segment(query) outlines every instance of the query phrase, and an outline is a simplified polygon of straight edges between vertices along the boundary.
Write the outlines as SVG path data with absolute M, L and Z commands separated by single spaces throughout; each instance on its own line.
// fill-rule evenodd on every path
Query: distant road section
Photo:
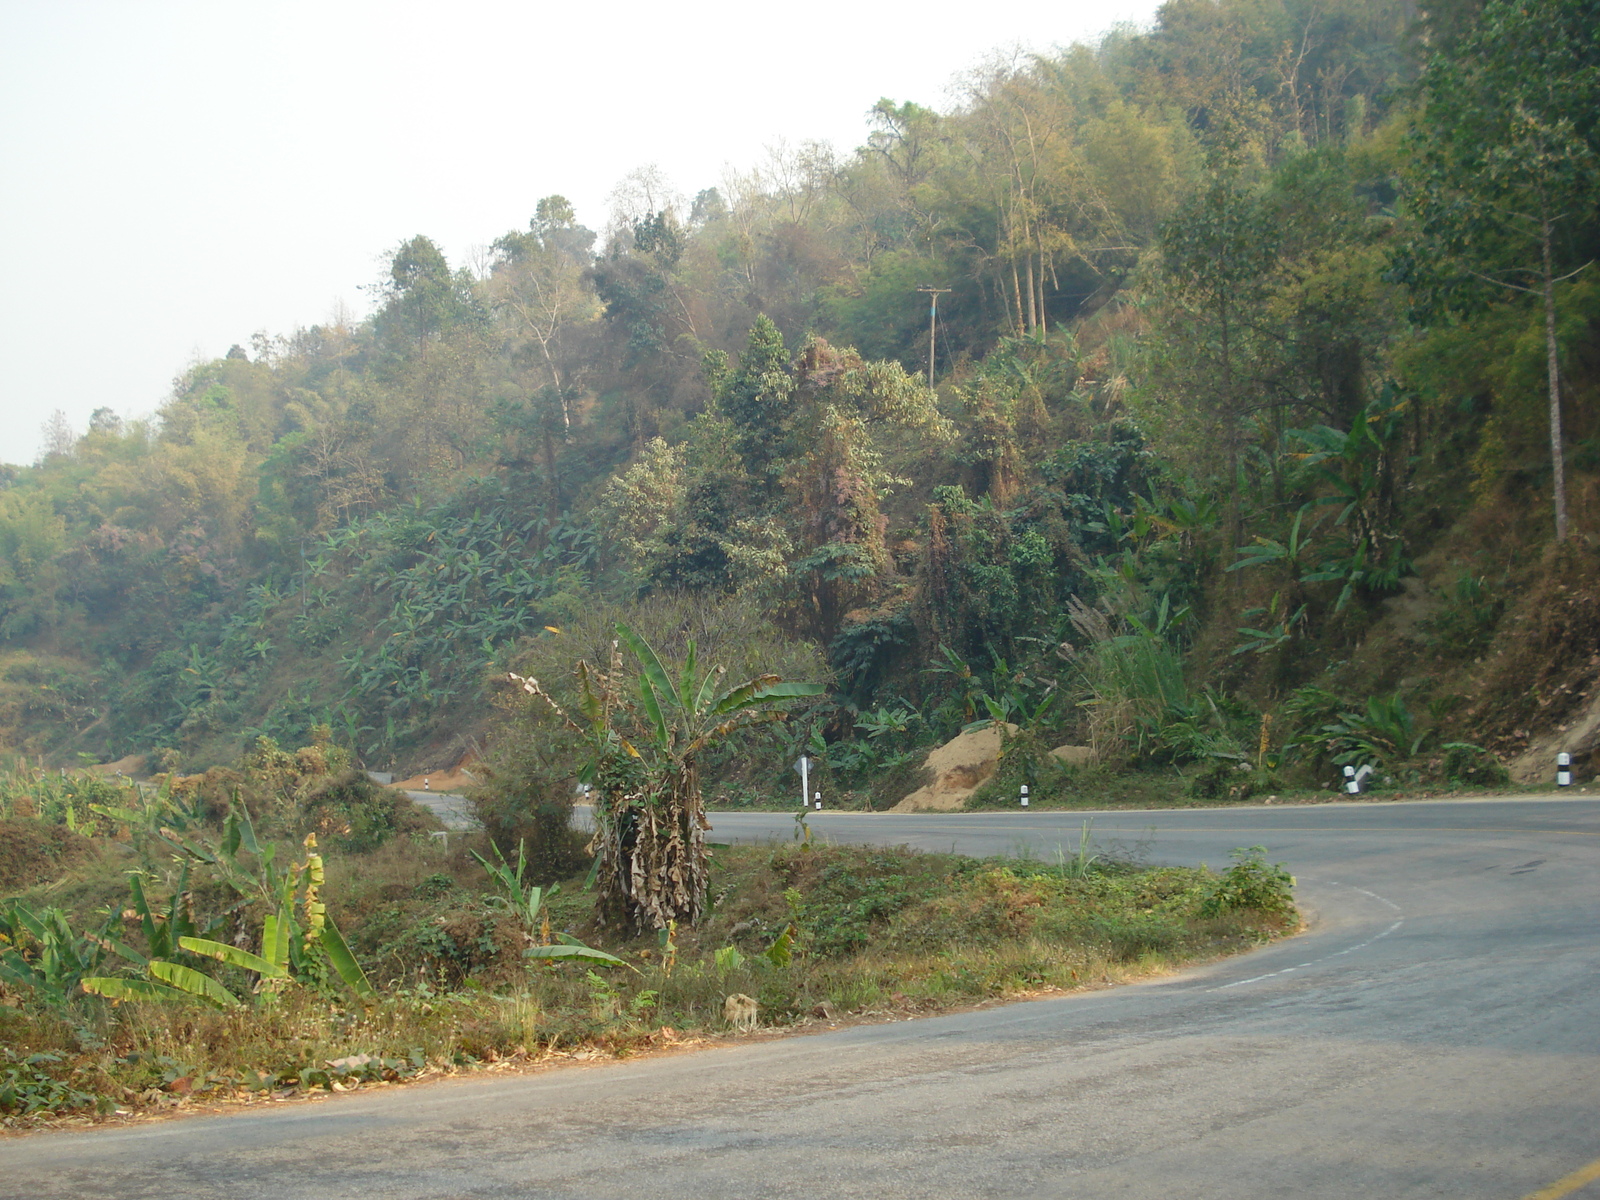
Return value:
M 412 790 L 405 790 L 405 794 L 418 804 L 432 812 L 448 830 L 460 831 L 481 828 L 465 798 L 459 794 Z

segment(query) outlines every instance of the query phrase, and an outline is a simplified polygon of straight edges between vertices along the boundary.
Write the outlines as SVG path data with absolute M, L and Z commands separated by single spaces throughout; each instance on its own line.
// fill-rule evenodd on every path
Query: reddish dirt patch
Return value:
M 15 891 L 59 878 L 71 866 L 94 855 L 95 847 L 89 840 L 58 825 L 30 818 L 0 819 L 0 892 Z

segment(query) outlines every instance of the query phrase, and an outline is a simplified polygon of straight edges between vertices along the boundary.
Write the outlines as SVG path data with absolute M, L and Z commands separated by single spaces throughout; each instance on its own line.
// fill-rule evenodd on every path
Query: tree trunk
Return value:
M 1041 251 L 1040 256 L 1037 290 L 1038 327 L 1041 332 L 1047 332 L 1048 322 L 1045 304 L 1046 293 L 1047 265 L 1043 251 Z
M 567 393 L 554 359 L 550 351 L 547 339 L 540 339 L 540 345 L 559 400 L 564 440 L 571 441 L 571 415 Z
M 1012 287 L 1016 312 L 1016 328 L 1019 336 L 1026 332 L 1022 295 L 1022 288 L 1017 269 L 1015 257 L 1011 258 L 1011 271 Z
M 1564 451 L 1559 386 L 1558 348 L 1553 290 L 1552 246 L 1551 218 L 1546 213 L 1541 222 L 1542 280 L 1546 341 L 1549 418 L 1556 541 L 1560 543 L 1566 539 L 1568 528 L 1564 471 Z
M 1223 296 L 1219 314 L 1223 432 L 1225 447 L 1227 477 L 1224 481 L 1228 498 L 1226 521 L 1231 559 L 1237 559 L 1241 538 L 1241 517 L 1238 490 L 1239 446 L 1238 413 L 1235 401 L 1231 354 L 1231 331 L 1227 299 Z
M 559 490 L 556 469 L 556 457 L 554 433 L 547 421 L 542 432 L 543 444 L 543 457 L 546 476 L 547 496 L 547 518 L 553 525 L 559 515 Z
M 672 921 L 685 926 L 695 925 L 703 914 L 708 873 L 703 802 L 694 765 L 682 764 L 654 782 L 660 791 L 629 793 L 601 799 L 607 811 L 597 811 L 595 847 L 599 861 L 597 879 L 600 890 L 597 907 L 605 923 L 639 936 L 667 928 Z
M 1036 285 L 1033 262 L 1033 256 L 1030 251 L 1026 257 L 1027 309 L 1027 331 L 1031 332 L 1037 328 L 1038 322 L 1036 307 Z

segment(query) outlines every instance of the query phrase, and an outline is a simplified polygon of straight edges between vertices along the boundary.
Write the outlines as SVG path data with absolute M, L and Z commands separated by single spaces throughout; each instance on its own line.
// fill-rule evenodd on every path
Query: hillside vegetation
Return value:
M 1327 785 L 1345 763 L 1370 762 L 1392 781 L 1496 783 L 1508 761 L 1579 714 L 1596 679 L 1600 274 L 1600 25 L 1588 0 L 1451 0 L 1414 25 L 1402 0 L 1171 0 L 1150 30 L 1111 32 L 1098 45 L 976 67 L 950 111 L 883 98 L 853 153 L 805 144 L 687 200 L 648 170 L 626 177 L 605 230 L 584 229 L 560 195 L 530 200 L 531 222 L 498 238 L 481 271 L 454 266 L 421 234 L 394 249 L 370 316 L 266 336 L 185 371 L 156 420 L 131 422 L 102 407 L 82 434 L 57 426 L 42 460 L 0 474 L 0 741 L 45 766 L 146 755 L 150 769 L 191 771 L 329 740 L 359 766 L 411 773 L 486 754 L 484 807 L 510 847 L 550 796 L 571 797 L 576 753 L 533 697 L 503 686 L 508 670 L 563 688 L 576 658 L 599 664 L 619 619 L 680 657 L 691 637 L 737 679 L 768 671 L 830 689 L 705 759 L 707 789 L 732 804 L 792 793 L 789 762 L 809 750 L 828 788 L 879 806 L 912 789 L 922 753 L 977 720 L 1017 725 L 1006 770 L 1064 796 L 1075 784 L 1044 752 L 1066 741 L 1092 746 L 1103 772 L 1153 772 L 1200 797 Z

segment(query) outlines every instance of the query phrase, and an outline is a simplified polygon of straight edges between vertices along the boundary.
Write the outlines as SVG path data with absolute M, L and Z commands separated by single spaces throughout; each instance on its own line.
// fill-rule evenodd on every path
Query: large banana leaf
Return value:
M 269 914 L 264 918 L 262 943 L 264 955 L 273 966 L 287 975 L 290 941 L 292 930 L 292 917 L 286 909 L 276 914 Z
M 288 978 L 288 971 L 261 957 L 234 946 L 196 937 L 179 937 L 178 942 L 181 947 L 192 952 L 210 957 L 227 964 L 257 973 L 264 978 Z
M 685 708 L 685 700 L 674 686 L 666 669 L 652 647 L 641 637 L 625 624 L 619 623 L 616 628 L 618 634 L 627 644 L 640 661 L 642 674 L 658 692 L 668 697 L 680 709 Z
M 811 696 L 821 694 L 827 690 L 823 685 L 811 683 L 781 681 L 759 685 L 751 697 L 753 701 Z
M 617 965 L 629 965 L 624 960 L 599 949 L 580 944 L 555 945 L 530 947 L 524 950 L 524 956 L 528 958 L 552 960 L 570 960 Z
M 343 981 L 364 1000 L 376 1000 L 376 992 L 331 919 L 327 917 L 322 924 L 319 939 L 333 967 Z
M 115 1001 L 146 1000 L 188 1000 L 192 998 L 187 992 L 146 979 L 111 977 L 94 977 L 81 980 L 81 987 L 86 993 L 98 994 Z
M 193 969 L 177 963 L 162 961 L 152 961 L 147 968 L 156 979 L 219 1009 L 235 1009 L 241 1006 L 240 1001 L 213 979 Z

